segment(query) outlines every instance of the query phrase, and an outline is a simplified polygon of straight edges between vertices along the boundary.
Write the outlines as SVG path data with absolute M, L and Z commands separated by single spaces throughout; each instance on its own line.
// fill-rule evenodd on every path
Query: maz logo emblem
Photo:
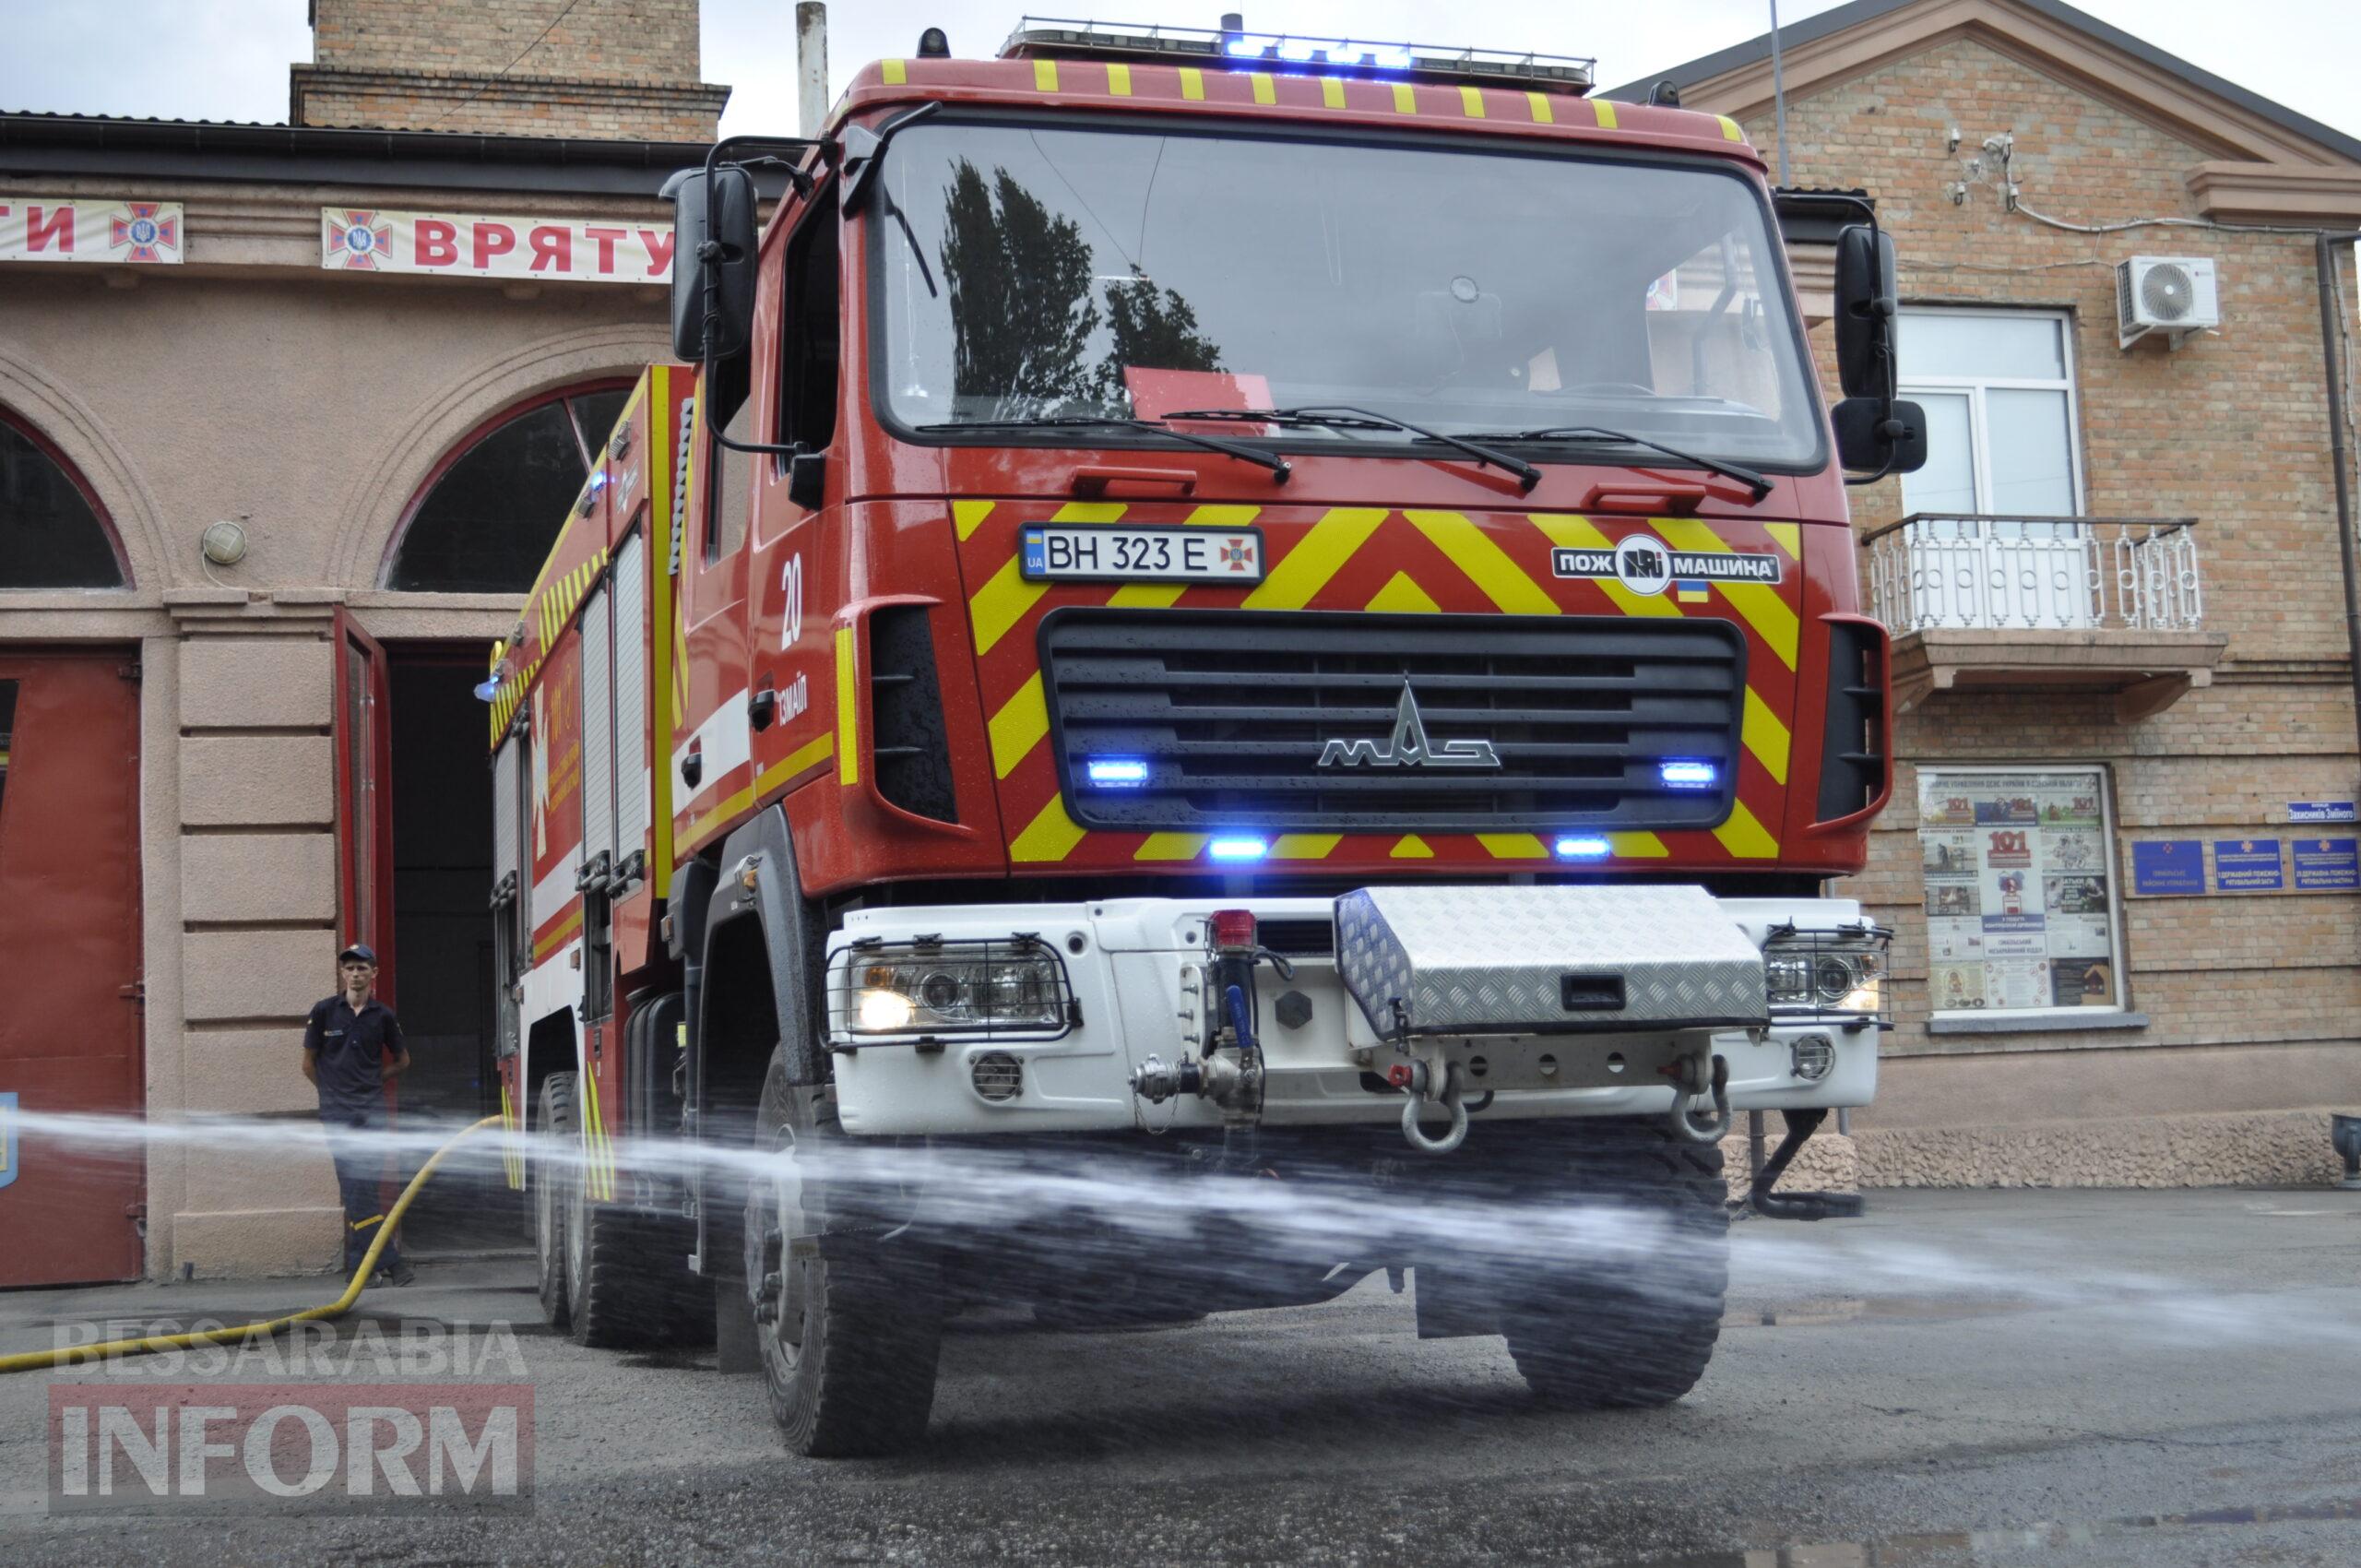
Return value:
M 1317 765 L 1321 766 L 1467 767 L 1500 768 L 1502 765 L 1489 740 L 1453 740 L 1436 745 L 1428 735 L 1409 683 L 1406 681 L 1398 705 L 1396 719 L 1391 735 L 1385 741 L 1330 739 L 1326 741 Z

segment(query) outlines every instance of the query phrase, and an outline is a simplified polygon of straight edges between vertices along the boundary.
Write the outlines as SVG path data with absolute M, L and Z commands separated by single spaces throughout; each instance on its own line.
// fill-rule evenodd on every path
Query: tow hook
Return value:
M 1676 1097 L 1668 1115 L 1673 1134 L 1688 1142 L 1716 1145 L 1729 1131 L 1733 1122 L 1726 1091 L 1728 1069 L 1726 1059 L 1716 1052 L 1708 1059 L 1700 1051 L 1679 1057 L 1659 1071 L 1672 1080 Z M 1691 1106 L 1695 1098 L 1711 1094 L 1712 1110 L 1702 1117 Z
M 1461 1097 L 1461 1068 L 1455 1061 L 1442 1063 L 1441 1093 L 1434 1093 L 1436 1072 L 1425 1059 L 1394 1063 L 1388 1070 L 1388 1082 L 1408 1092 L 1402 1121 L 1404 1134 L 1410 1146 L 1425 1154 L 1439 1156 L 1453 1152 L 1465 1142 L 1470 1117 Z M 1419 1111 L 1430 1103 L 1440 1103 L 1451 1117 L 1447 1131 L 1441 1137 L 1430 1137 L 1419 1125 Z

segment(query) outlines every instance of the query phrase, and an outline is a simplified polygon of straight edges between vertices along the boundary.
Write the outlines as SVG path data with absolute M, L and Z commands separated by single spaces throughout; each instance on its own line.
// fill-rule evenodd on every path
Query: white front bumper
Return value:
M 846 1131 L 868 1135 L 1024 1134 L 1221 1126 L 1221 1108 L 1190 1097 L 1150 1106 L 1131 1092 L 1132 1071 L 1152 1054 L 1168 1063 L 1200 1051 L 1206 1010 L 1193 988 L 1206 957 L 1204 921 L 1215 909 L 1251 908 L 1263 921 L 1330 919 L 1329 898 L 1245 897 L 1182 899 L 1145 898 L 1059 905 L 940 906 L 855 911 L 828 941 L 828 992 L 844 994 L 856 941 L 1007 941 L 1017 932 L 1038 934 L 1063 961 L 1081 1021 L 1054 1040 L 943 1036 L 924 1043 L 831 1030 L 837 1108 Z M 1294 957 L 1294 979 L 1283 981 L 1268 962 L 1255 968 L 1265 1075 L 1260 1122 L 1273 1125 L 1388 1123 L 1401 1120 L 1402 1099 L 1362 1082 L 1395 1059 L 1344 989 L 1332 957 Z M 1494 1094 L 1475 1122 L 1660 1113 L 1671 1109 L 1673 1090 L 1652 1072 L 1676 1042 L 1665 1030 L 1587 1033 L 1453 1042 L 1450 1051 L 1470 1068 L 1481 1057 L 1483 1075 L 1465 1077 L 1467 1095 Z M 1726 1059 L 1733 1111 L 1865 1106 L 1875 1090 L 1878 1029 L 1778 1023 L 1766 1029 L 1714 1031 L 1710 1049 Z M 1774 925 L 1831 929 L 1861 920 L 1858 903 L 1839 899 L 1722 899 L 1718 907 L 1759 945 Z M 1022 1090 L 1007 1100 L 989 1100 L 974 1087 L 977 1059 L 998 1052 L 1022 1063 Z M 1823 1036 L 1833 1048 L 1833 1066 L 1815 1081 L 1796 1072 L 1796 1040 Z M 1310 1003 L 1310 1017 L 1296 1028 L 1279 1022 L 1279 999 L 1292 991 Z

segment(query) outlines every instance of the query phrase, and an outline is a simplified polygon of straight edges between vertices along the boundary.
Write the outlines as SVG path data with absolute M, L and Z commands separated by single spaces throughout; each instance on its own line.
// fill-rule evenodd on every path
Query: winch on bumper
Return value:
M 1698 887 L 1398 886 L 1360 890 L 1339 898 L 1125 899 L 1064 904 L 854 910 L 827 944 L 828 1030 L 841 1123 L 852 1134 L 977 1134 L 1400 1123 L 1415 1146 L 1443 1153 L 1485 1121 L 1659 1113 L 1701 1142 L 1720 1137 L 1734 1111 L 1864 1106 L 1874 1093 L 1886 934 L 1842 899 L 1716 898 Z

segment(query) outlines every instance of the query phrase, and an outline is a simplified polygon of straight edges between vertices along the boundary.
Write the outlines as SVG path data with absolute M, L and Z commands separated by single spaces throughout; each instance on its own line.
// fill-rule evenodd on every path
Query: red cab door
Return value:
M 145 1194 L 144 1118 L 138 724 L 135 654 L 119 652 L 0 653 L 0 1288 L 136 1279 L 142 1271 L 141 1217 Z M 65 1137 L 41 1119 L 57 1114 L 116 1119 L 97 1136 Z

